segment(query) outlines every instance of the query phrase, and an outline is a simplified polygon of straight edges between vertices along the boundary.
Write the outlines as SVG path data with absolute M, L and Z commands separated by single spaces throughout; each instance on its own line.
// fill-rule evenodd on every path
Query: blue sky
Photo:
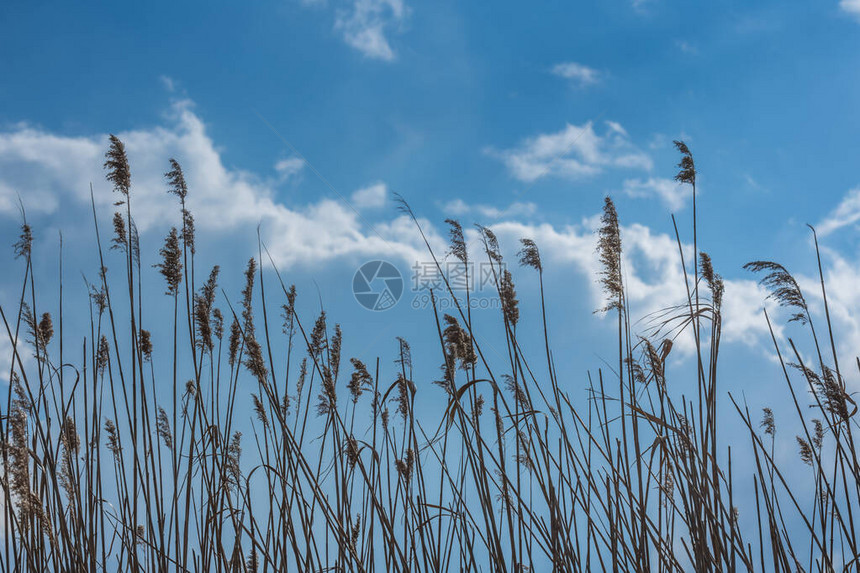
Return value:
M 671 181 L 678 158 L 671 140 L 684 138 L 694 153 L 700 176 L 700 243 L 728 281 L 724 338 L 729 356 L 742 357 L 743 368 L 728 360 L 727 375 L 777 379 L 761 310 L 765 294 L 740 267 L 750 259 L 769 258 L 788 264 L 818 310 L 814 257 L 805 223 L 819 226 L 835 316 L 845 353 L 857 352 L 860 328 L 855 318 L 860 184 L 855 162 L 860 153 L 860 6 L 857 0 L 814 2 L 672 2 L 665 0 L 512 3 L 419 2 L 415 0 L 284 0 L 246 4 L 10 2 L 0 8 L 0 241 L 11 245 L 18 230 L 20 197 L 37 232 L 38 271 L 46 282 L 56 278 L 57 230 L 64 233 L 66 277 L 96 276 L 88 193 L 92 181 L 103 230 L 108 226 L 113 198 L 101 167 L 108 133 L 116 133 L 128 144 L 133 176 L 133 198 L 147 262 L 152 265 L 166 230 L 180 220 L 162 182 L 168 158 L 176 157 L 185 168 L 200 236 L 199 276 L 214 262 L 225 267 L 225 287 L 236 302 L 243 263 L 256 254 L 256 225 L 288 280 L 297 284 L 309 322 L 321 303 L 344 327 L 347 352 L 367 360 L 394 358 L 397 334 L 412 341 L 427 379 L 435 375 L 438 356 L 431 314 L 410 309 L 410 293 L 392 310 L 373 314 L 355 303 L 350 288 L 354 271 L 366 259 L 390 259 L 408 277 L 412 263 L 427 259 L 414 226 L 394 207 L 393 192 L 407 198 L 440 253 L 444 250 L 446 216 L 495 228 L 511 261 L 521 235 L 535 238 L 545 254 L 554 344 L 573 384 L 585 385 L 585 373 L 611 354 L 612 326 L 591 312 L 600 304 L 593 233 L 604 195 L 614 196 L 624 228 L 631 305 L 638 316 L 680 302 L 683 288 L 669 213 L 676 213 L 684 242 L 691 243 L 689 193 Z M 0 284 L 0 303 L 13 303 L 20 272 L 7 249 Z M 537 310 L 535 277 L 522 271 L 516 277 L 525 310 Z M 152 308 L 167 305 L 153 282 Z M 754 396 L 760 390 L 736 381 Z M 481 315 L 489 327 L 498 316 Z

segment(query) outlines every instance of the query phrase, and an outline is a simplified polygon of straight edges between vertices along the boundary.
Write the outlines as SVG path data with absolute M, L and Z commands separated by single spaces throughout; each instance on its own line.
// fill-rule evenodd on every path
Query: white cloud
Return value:
M 238 230 L 261 223 L 264 238 L 277 263 L 284 268 L 297 264 L 322 265 L 342 257 L 361 258 L 383 254 L 410 263 L 426 259 L 426 251 L 409 217 L 399 215 L 371 223 L 345 203 L 332 197 L 289 208 L 277 200 L 276 182 L 227 165 L 189 101 L 174 104 L 163 125 L 119 133 L 128 150 L 132 169 L 132 202 L 140 232 L 162 234 L 173 216 L 178 223 L 178 206 L 172 215 L 165 216 L 166 186 L 163 176 L 169 157 L 176 157 L 184 167 L 189 186 L 188 204 L 196 219 L 201 241 L 217 232 Z M 0 189 L 13 189 L 22 183 L 24 189 L 36 189 L 39 195 L 25 194 L 22 199 L 30 211 L 57 212 L 59 217 L 75 212 L 59 206 L 87 209 L 90 180 L 95 181 L 97 207 L 110 210 L 115 199 L 103 179 L 102 163 L 107 144 L 106 135 L 79 137 L 60 136 L 22 124 L 0 134 Z M 514 245 L 521 236 L 536 239 L 546 261 L 572 266 L 588 278 L 593 309 L 603 305 L 603 295 L 596 279 L 599 269 L 594 232 L 600 220 L 596 215 L 577 225 L 561 227 L 522 221 L 537 210 L 532 203 L 516 203 L 504 208 L 454 201 L 444 207 L 454 214 L 475 214 L 489 219 L 506 218 L 492 226 L 504 245 Z M 640 317 L 685 302 L 686 293 L 675 238 L 636 224 L 622 227 L 625 256 L 625 276 L 633 317 Z M 752 344 L 769 336 L 760 312 L 766 294 L 752 280 L 726 280 L 724 340 Z M 860 346 L 860 326 L 849 311 L 860 302 L 855 286 L 860 280 L 856 265 L 837 259 L 828 276 L 834 321 L 840 329 L 850 333 L 844 340 Z M 585 130 L 586 145 L 576 143 L 576 159 L 597 169 L 629 163 L 622 156 L 636 154 L 620 125 L 609 125 L 605 134 L 599 137 L 588 124 Z M 571 140 L 557 134 L 529 140 L 523 147 L 540 160 Z M 380 182 L 355 192 L 351 198 L 358 207 L 378 206 L 386 197 L 385 183 Z M 434 225 L 424 220 L 420 221 L 436 253 L 445 252 L 444 241 Z M 0 193 L 0 213 L 17 217 L 13 196 Z M 692 248 L 684 245 L 686 260 L 691 262 Z M 647 321 L 636 325 L 639 331 L 647 327 Z M 0 369 L 3 353 L 0 345 Z
M 639 198 L 648 198 L 655 197 L 659 199 L 671 210 L 676 211 L 682 210 L 691 196 L 691 192 L 688 186 L 679 184 L 672 179 L 658 178 L 651 178 L 646 179 L 633 179 L 625 180 L 623 184 L 623 191 L 629 196 Z
M 842 10 L 859 18 L 860 18 L 860 0 L 841 0 L 839 5 Z
M 860 187 L 849 191 L 845 196 L 837 207 L 823 220 L 815 227 L 820 236 L 824 236 L 843 227 L 854 224 L 860 220 Z
M 382 207 L 386 204 L 387 190 L 387 186 L 383 182 L 378 182 L 374 184 L 356 191 L 351 196 L 351 201 L 354 206 L 359 209 L 368 208 L 377 208 Z
M 285 181 L 299 174 L 305 166 L 305 161 L 299 157 L 288 157 L 280 160 L 276 162 L 274 167 L 279 176 L 281 181 Z
M 471 211 L 471 206 L 461 199 L 457 198 L 444 204 L 442 208 L 445 212 L 455 216 L 461 216 L 467 214 Z
M 564 62 L 555 65 L 552 69 L 553 74 L 569 80 L 580 87 L 584 87 L 596 84 L 601 80 L 603 74 L 596 69 L 574 62 Z
M 9 375 L 12 366 L 14 355 L 13 348 L 5 328 L 0 327 L 0 381 L 4 384 L 9 384 Z
M 537 207 L 534 203 L 528 202 L 514 202 L 504 209 L 482 204 L 470 205 L 458 198 L 448 202 L 441 207 L 443 211 L 454 216 L 464 216 L 470 214 L 476 214 L 487 219 L 497 220 L 505 217 L 526 216 L 533 216 L 537 211 Z M 485 221 L 484 223 L 488 224 L 491 222 Z
M 24 337 L 23 333 L 19 335 L 17 346 L 18 358 L 15 358 L 15 351 L 6 328 L 0 320 L 0 386 L 8 386 L 10 381 L 10 374 L 13 364 L 15 365 L 15 370 L 20 377 L 22 363 L 25 372 L 31 372 L 33 366 L 35 362 L 32 346 L 24 342 Z M 13 329 L 15 325 L 10 325 Z
M 632 144 L 626 131 L 616 122 L 606 122 L 606 131 L 601 135 L 596 133 L 592 121 L 580 126 L 568 124 L 559 132 L 538 135 L 526 139 L 516 148 L 505 150 L 487 149 L 488 154 L 503 161 L 512 175 L 521 181 L 532 182 L 545 177 L 555 177 L 574 180 L 591 177 L 600 173 L 606 168 L 632 168 L 650 170 L 653 162 L 649 156 Z
M 635 323 L 634 328 L 641 333 L 649 333 L 666 317 L 684 313 L 687 296 L 676 239 L 666 234 L 654 232 L 644 225 L 635 224 L 622 227 L 622 242 L 624 250 L 624 277 L 627 297 Z M 517 222 L 502 222 L 491 227 L 504 243 L 513 243 L 521 237 L 532 237 L 538 245 L 545 263 L 552 263 L 572 265 L 587 277 L 591 277 L 590 288 L 591 306 L 596 309 L 605 305 L 604 293 L 597 279 L 600 269 L 595 232 L 599 224 L 599 216 L 583 220 L 580 225 L 557 228 L 547 224 L 529 225 Z M 767 341 L 769 333 L 762 311 L 767 293 L 751 279 L 725 280 L 722 338 L 724 342 L 738 342 L 751 346 Z M 677 352 L 687 356 L 696 349 L 691 334 L 687 332 L 675 341 Z M 685 260 L 691 261 L 692 245 L 683 244 Z M 680 305 L 679 309 L 666 315 L 662 312 Z M 769 353 L 769 346 L 762 346 Z
M 327 198 L 305 206 L 289 208 L 276 200 L 276 180 L 267 180 L 246 171 L 227 167 L 191 102 L 186 100 L 174 103 L 167 115 L 165 125 L 117 133 L 118 137 L 125 143 L 132 170 L 132 204 L 136 223 L 141 233 L 166 231 L 165 206 L 171 201 L 163 175 L 168 167 L 167 158 L 175 157 L 183 167 L 190 190 L 187 201 L 200 233 L 227 231 L 261 223 L 264 237 L 276 261 L 284 267 L 299 263 L 320 265 L 335 257 L 386 253 L 410 262 L 423 255 L 423 245 L 414 233 L 405 233 L 403 220 L 371 225 L 343 201 Z M 21 125 L 0 134 L 0 214 L 18 216 L 14 191 L 21 188 L 24 205 L 31 214 L 60 212 L 59 205 L 86 207 L 90 200 L 89 183 L 94 181 L 96 205 L 103 209 L 111 208 L 116 198 L 103 180 L 103 164 L 108 136 L 68 137 Z
M 753 279 L 734 279 L 725 281 L 725 292 L 722 312 L 725 317 L 722 328 L 722 340 L 729 342 L 739 342 L 749 346 L 759 345 L 763 344 L 769 355 L 772 349 L 768 327 L 763 312 L 763 308 L 768 308 L 769 312 L 774 308 L 772 301 L 767 300 L 768 292 Z M 776 323 L 773 326 L 778 339 L 782 339 L 783 325 Z
M 28 211 L 35 213 L 52 213 L 59 207 L 59 197 L 63 194 L 75 194 L 81 197 L 88 197 L 91 177 L 100 175 L 102 171 L 101 162 L 105 146 L 100 139 L 56 136 L 24 124 L 19 124 L 9 131 L 0 134 L 0 213 L 17 214 L 19 194 Z
M 349 7 L 336 10 L 335 30 L 339 31 L 347 44 L 356 49 L 368 58 L 386 61 L 392 61 L 397 57 L 389 41 L 387 35 L 391 29 L 396 29 L 404 23 L 408 11 L 403 0 L 352 0 Z
M 860 291 L 856 288 L 860 281 L 860 261 L 848 258 L 822 245 L 821 254 L 825 262 L 823 266 L 828 308 L 835 345 L 843 376 L 855 387 L 858 383 L 857 369 L 845 365 L 854 363 L 855 357 L 860 356 L 860 317 L 856 314 L 860 304 Z M 754 316 L 749 310 L 755 306 L 762 307 L 761 303 L 768 293 L 765 289 L 751 281 L 726 281 L 743 285 L 734 289 L 740 291 L 731 301 L 735 308 L 749 309 L 745 312 L 736 312 L 736 319 L 730 324 L 732 339 L 747 343 L 756 339 L 769 338 L 769 332 L 760 328 L 763 322 L 757 320 L 753 325 L 759 327 L 759 332 L 750 332 L 749 323 L 742 318 L 753 320 Z M 833 362 L 830 349 L 821 280 L 818 274 L 808 275 L 793 273 L 808 305 L 824 355 L 825 362 L 832 366 Z M 774 301 L 767 301 L 777 339 L 783 348 L 783 355 L 787 361 L 796 361 L 784 334 L 788 312 L 777 310 Z M 811 349 L 808 329 L 798 345 L 802 356 L 810 363 L 818 362 L 814 359 L 803 355 Z M 811 250 L 807 256 L 814 262 L 815 253 Z
M 170 77 L 165 75 L 160 75 L 159 79 L 167 92 L 171 93 L 176 90 L 176 83 L 174 79 Z
M 856 288 L 860 281 L 860 273 L 857 260 L 850 260 L 822 246 L 822 255 L 830 261 L 825 266 L 824 274 L 826 287 L 828 308 L 834 331 L 834 337 L 841 362 L 843 374 L 850 374 L 856 379 L 857 368 L 843 366 L 847 363 L 853 363 L 854 358 L 860 355 L 860 316 L 856 313 L 860 305 L 860 291 Z M 818 314 L 816 330 L 819 336 L 827 336 L 823 313 L 823 300 L 819 275 L 811 276 L 795 275 L 797 280 L 810 307 Z

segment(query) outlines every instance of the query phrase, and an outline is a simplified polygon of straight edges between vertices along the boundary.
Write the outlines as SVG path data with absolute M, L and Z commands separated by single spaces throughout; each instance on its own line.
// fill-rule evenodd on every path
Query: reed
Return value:
M 399 338 L 395 376 L 381 377 L 379 358 L 342 357 L 344 331 L 323 312 L 316 317 L 299 316 L 295 286 L 287 286 L 262 241 L 246 268 L 240 302 L 234 306 L 219 286 L 220 266 L 197 279 L 194 220 L 185 203 L 189 190 L 180 164 L 171 158 L 165 178 L 168 192 L 178 199 L 182 227 L 169 230 L 154 270 L 141 268 L 131 172 L 122 142 L 112 135 L 104 167 L 118 197 L 110 247 L 123 262 L 121 274 L 108 273 L 93 200 L 98 279 L 88 284 L 89 327 L 74 333 L 64 328 L 62 275 L 56 318 L 41 309 L 50 294 L 33 273 L 33 231 L 25 219 L 13 250 L 22 279 L 17 304 L 0 310 L 13 355 L 9 391 L 0 415 L 4 536 L 0 550 L 0 572 L 25 571 L 498 571 L 502 572 L 620 570 L 651 571 L 826 571 L 859 569 L 855 511 L 860 505 L 860 468 L 855 441 L 857 404 L 847 390 L 828 309 L 824 273 L 818 258 L 825 323 L 815 322 L 797 280 L 780 264 L 761 260 L 746 265 L 809 336 L 812 364 L 792 338 L 785 347 L 772 337 L 795 414 L 797 463 L 788 468 L 776 462 L 777 421 L 769 406 L 761 411 L 721 389 L 718 365 L 725 284 L 705 252 L 699 252 L 694 210 L 693 261 L 685 261 L 680 232 L 675 228 L 687 299 L 645 334 L 635 334 L 627 294 L 623 233 L 614 203 L 606 197 L 597 241 L 605 306 L 618 328 L 614 364 L 588 374 L 585 403 L 560 379 L 547 322 L 548 302 L 539 245 L 524 237 L 518 257 L 522 278 L 535 273 L 540 287 L 540 332 L 525 330 L 516 285 L 492 229 L 479 226 L 481 253 L 492 271 L 500 310 L 492 325 L 504 345 L 502 357 L 489 356 L 467 300 L 461 301 L 447 279 L 431 299 L 441 376 L 434 386 L 416 381 L 409 342 Z M 172 309 L 169 337 L 154 338 L 141 286 L 144 274 L 158 272 Z M 695 383 L 667 375 L 674 339 L 689 334 L 695 342 Z M 468 272 L 469 257 L 462 224 L 450 219 L 450 256 Z M 695 190 L 695 164 L 688 146 L 676 141 L 681 158 L 677 180 Z M 719 433 L 728 412 L 748 430 L 749 442 L 728 444 Z M 415 407 L 422 393 L 443 392 L 448 405 L 442 412 Z M 410 207 L 400 200 L 441 272 L 442 266 Z M 733 466 L 738 455 L 751 459 L 753 474 L 737 476 Z M 737 505 L 741 496 L 756 503 L 742 522 Z M 525 337 L 543 342 L 538 357 L 524 350 Z M 446 315 L 435 302 L 449 296 L 456 306 Z

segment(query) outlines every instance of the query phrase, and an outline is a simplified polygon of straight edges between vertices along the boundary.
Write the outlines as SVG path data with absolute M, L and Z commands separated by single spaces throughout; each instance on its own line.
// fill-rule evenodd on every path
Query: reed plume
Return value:
M 112 134 L 109 137 L 109 149 L 106 153 L 104 167 L 108 172 L 106 176 L 107 180 L 114 184 L 114 191 L 119 192 L 128 199 L 131 182 L 130 168 L 124 144 L 119 138 Z
M 607 304 L 600 310 L 606 312 L 613 310 L 623 311 L 624 306 L 624 293 L 621 268 L 621 258 L 622 248 L 619 223 L 616 210 L 612 199 L 607 196 L 604 201 L 603 213 L 601 217 L 601 226 L 598 233 L 598 243 L 597 248 L 602 269 L 600 273 L 600 280 L 607 298 Z

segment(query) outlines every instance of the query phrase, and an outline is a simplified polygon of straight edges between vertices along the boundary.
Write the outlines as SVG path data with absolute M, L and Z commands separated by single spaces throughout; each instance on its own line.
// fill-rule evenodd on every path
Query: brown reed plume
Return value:
M 720 343 L 725 283 L 708 253 L 697 251 L 696 166 L 686 144 L 674 143 L 681 156 L 677 181 L 693 188 L 693 262 L 689 261 L 673 216 L 686 298 L 659 315 L 665 321 L 638 333 L 623 278 L 622 229 L 614 201 L 606 197 L 596 240 L 601 284 L 619 343 L 606 367 L 579 374 L 557 359 L 570 343 L 550 334 L 572 320 L 547 310 L 558 283 L 543 281 L 557 272 L 532 239 L 521 239 L 518 271 L 505 266 L 504 246 L 491 228 L 475 226 L 484 253 L 470 254 L 462 224 L 449 219 L 448 265 L 437 259 L 418 218 L 401 197 L 398 206 L 412 220 L 443 280 L 430 294 L 430 309 L 410 315 L 436 338 L 414 345 L 392 332 L 390 357 L 353 356 L 375 332 L 367 322 L 343 329 L 322 309 L 310 316 L 294 285 L 288 287 L 263 243 L 241 272 L 228 264 L 196 277 L 197 253 L 187 177 L 175 159 L 165 175 L 167 192 L 180 200 L 174 224 L 161 245 L 138 236 L 130 203 L 131 171 L 123 142 L 111 135 L 105 165 L 108 180 L 125 208 L 108 220 L 112 247 L 103 250 L 93 198 L 98 281 L 85 284 L 83 325 L 73 324 L 33 272 L 33 232 L 25 218 L 11 254 L 23 269 L 21 294 L 13 306 L 0 306 L 0 317 L 11 347 L 10 390 L 0 413 L 0 510 L 6 529 L 0 544 L 0 573 L 39 571 L 325 571 L 352 572 L 485 571 L 816 571 L 857 570 L 860 472 L 856 442 L 857 408 L 829 315 L 822 267 L 823 321 L 784 266 L 766 260 L 749 263 L 772 299 L 791 313 L 787 320 L 811 337 L 772 338 L 785 382 L 783 404 L 764 405 L 761 421 L 723 388 Z M 468 274 L 475 257 L 485 258 L 494 287 L 492 308 L 477 311 L 446 271 Z M 164 283 L 172 318 L 155 304 L 146 270 Z M 673 340 L 692 333 L 694 358 L 686 360 Z M 737 443 L 726 425 L 741 427 L 749 443 Z M 813 317 L 831 344 L 819 345 Z M 140 252 L 159 261 L 143 270 Z

